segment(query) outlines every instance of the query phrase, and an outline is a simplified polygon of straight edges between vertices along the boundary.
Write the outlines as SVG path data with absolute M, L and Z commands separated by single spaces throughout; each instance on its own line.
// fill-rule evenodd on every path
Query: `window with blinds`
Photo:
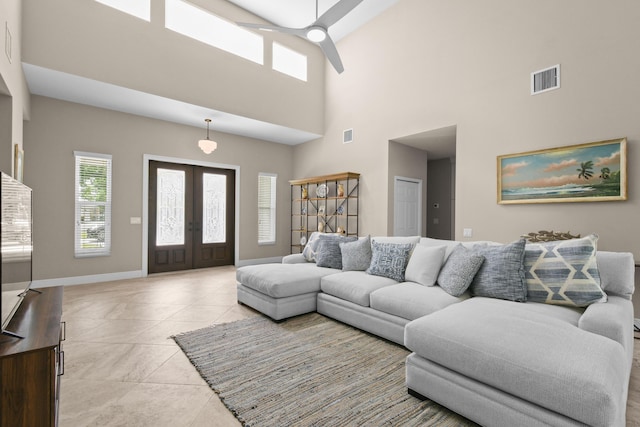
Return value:
M 276 240 L 276 188 L 277 174 L 260 173 L 258 180 L 258 244 L 275 244 Z
M 111 242 L 111 227 L 112 159 L 111 155 L 75 152 L 75 257 L 105 256 L 110 254 Z

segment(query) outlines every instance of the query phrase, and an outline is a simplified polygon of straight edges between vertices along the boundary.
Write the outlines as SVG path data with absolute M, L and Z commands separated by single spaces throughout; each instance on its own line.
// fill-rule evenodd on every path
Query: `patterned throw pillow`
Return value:
M 308 262 L 314 262 L 316 261 L 315 257 L 318 246 L 321 239 L 329 238 L 342 237 L 342 234 L 330 233 L 313 232 L 309 238 L 304 249 L 302 253 L 305 258 Z
M 372 243 L 372 257 L 370 266 L 366 271 L 368 274 L 387 277 L 400 282 L 404 281 L 406 267 L 414 244 L 410 243 L 405 244 L 383 243 L 379 243 L 374 240 Z
M 336 236 L 332 238 L 323 238 L 319 239 L 319 243 L 315 255 L 316 265 L 319 267 L 325 267 L 337 269 L 342 269 L 342 255 L 340 247 L 340 244 L 346 242 L 352 242 L 356 240 L 356 237 L 348 237 Z
M 484 257 L 461 245 L 457 245 L 452 251 L 441 270 L 438 276 L 437 281 L 438 285 L 449 294 L 457 297 L 463 294 L 467 290 L 484 261 Z
M 370 266 L 372 257 L 371 242 L 370 236 L 352 242 L 340 243 L 340 247 L 342 254 L 342 267 L 343 271 L 365 271 Z
M 522 302 L 527 300 L 527 288 L 525 284 L 525 277 L 523 264 L 526 240 L 521 238 L 519 241 L 504 245 L 490 245 L 472 248 L 475 252 L 485 257 L 485 261 L 471 283 L 470 289 L 472 296 L 481 296 Z
M 596 261 L 597 242 L 598 236 L 593 234 L 583 238 L 568 240 L 539 243 L 527 243 L 525 250 L 525 257 L 524 261 L 528 300 L 550 304 L 584 307 L 596 302 L 605 302 L 608 298 L 601 288 L 600 279 Z

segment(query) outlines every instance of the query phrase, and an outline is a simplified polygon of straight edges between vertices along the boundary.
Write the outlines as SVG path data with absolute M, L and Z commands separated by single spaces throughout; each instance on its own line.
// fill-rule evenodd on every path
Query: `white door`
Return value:
M 417 236 L 421 235 L 422 201 L 422 180 L 402 177 L 394 177 L 394 236 Z

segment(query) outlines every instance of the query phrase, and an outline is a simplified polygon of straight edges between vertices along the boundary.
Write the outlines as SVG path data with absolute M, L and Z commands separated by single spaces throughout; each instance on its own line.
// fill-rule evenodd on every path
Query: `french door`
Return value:
M 234 264 L 235 220 L 235 171 L 197 166 L 150 161 L 149 168 L 149 216 L 148 269 L 149 273 L 157 273 Z

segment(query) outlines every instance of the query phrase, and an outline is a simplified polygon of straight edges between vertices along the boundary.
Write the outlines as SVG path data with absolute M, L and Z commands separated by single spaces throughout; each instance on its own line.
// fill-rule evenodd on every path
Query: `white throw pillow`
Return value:
M 447 246 L 430 247 L 420 244 L 415 246 L 412 254 L 407 266 L 405 274 L 405 280 L 415 282 L 425 286 L 434 286 L 436 282 L 445 257 Z

